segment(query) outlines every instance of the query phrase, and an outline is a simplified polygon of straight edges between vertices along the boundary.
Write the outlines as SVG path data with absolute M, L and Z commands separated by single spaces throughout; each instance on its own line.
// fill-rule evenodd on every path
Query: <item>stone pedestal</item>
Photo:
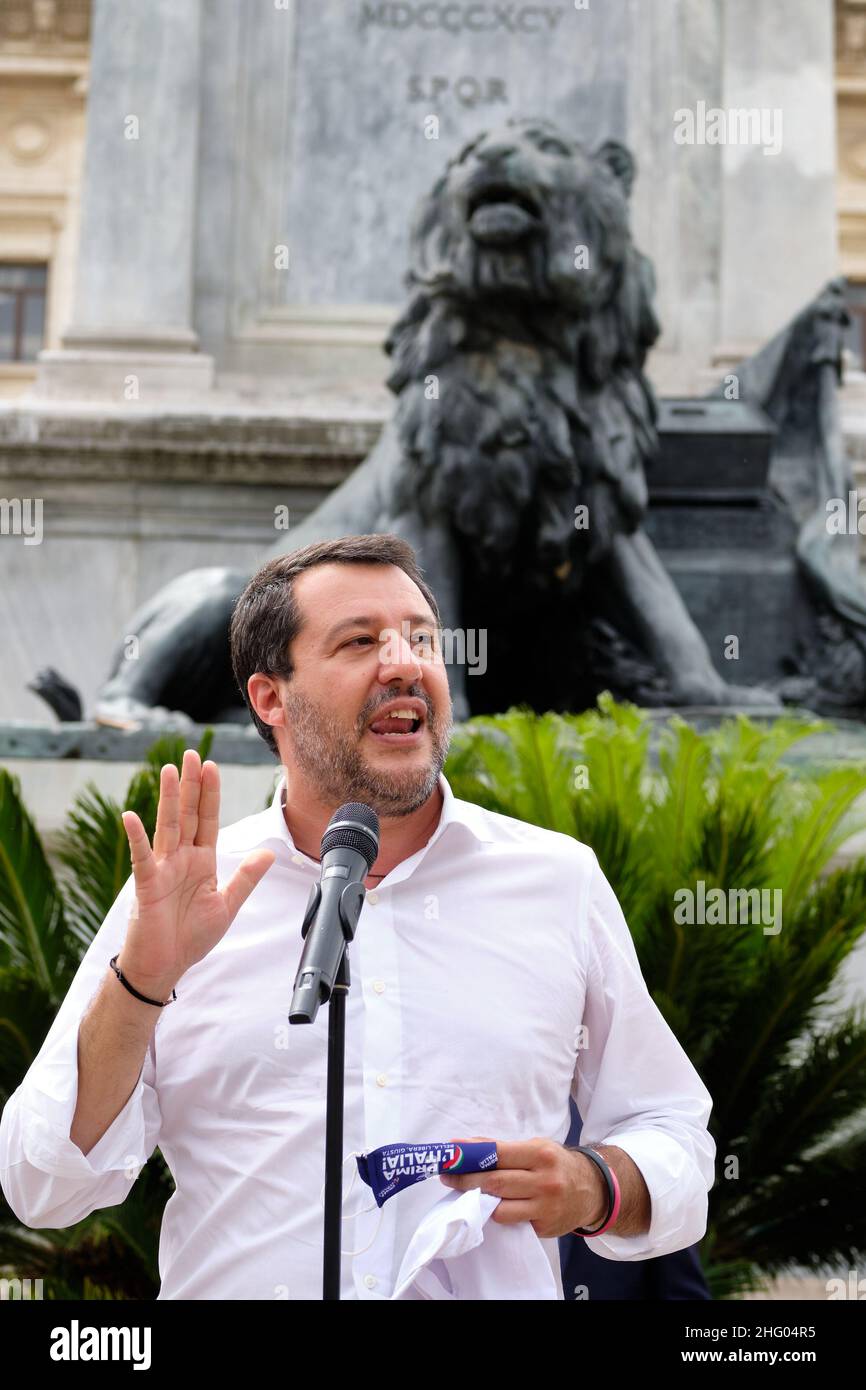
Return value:
M 252 414 L 238 400 L 224 401 L 210 413 L 72 406 L 43 402 L 28 409 L 0 405 L 0 498 L 26 499 L 31 535 L 5 534 L 0 538 L 3 560 L 0 605 L 3 657 L 0 667 L 0 717 L 54 721 L 47 705 L 27 687 L 41 668 L 52 666 L 79 692 L 87 717 L 131 614 L 166 581 L 192 568 L 225 565 L 255 569 L 280 529 L 295 527 L 375 444 L 382 420 L 330 419 L 295 407 L 283 413 Z
M 61 336 L 61 350 L 42 352 L 35 392 L 49 397 L 104 398 L 124 403 L 207 391 L 213 383 L 213 359 L 201 353 L 193 322 L 194 241 L 199 152 L 199 92 L 202 43 L 200 0 L 149 0 L 149 4 L 129 6 L 122 0 L 95 0 L 80 243 L 72 320 Z
M 660 454 L 648 470 L 651 506 L 644 525 L 704 639 L 719 673 L 733 684 L 771 684 L 788 671 L 787 663 L 796 655 L 797 642 L 810 636 L 812 622 L 794 549 L 797 530 L 784 508 L 774 499 L 767 484 L 773 425 L 761 411 L 735 401 L 661 400 L 659 422 Z
M 374 0 L 240 4 L 233 0 L 151 0 L 145 5 L 95 0 L 80 256 L 73 314 L 57 350 L 42 353 L 36 391 L 46 397 L 102 397 L 129 403 L 201 395 L 213 384 L 248 382 L 267 401 L 285 377 L 317 389 L 339 382 L 350 396 L 374 394 L 387 369 L 380 345 L 403 302 L 409 226 L 417 202 L 469 139 L 512 116 L 544 116 L 588 146 L 613 137 L 632 147 L 640 169 L 633 196 L 634 240 L 655 264 L 662 335 L 648 368 L 662 394 L 699 393 L 702 369 L 747 354 L 777 331 L 835 271 L 833 7 L 813 0 L 719 0 L 700 6 L 689 0 L 610 0 L 584 7 L 562 0 L 543 6 Z M 696 123 L 690 143 L 675 138 L 685 110 Z M 764 153 L 777 110 L 781 126 L 778 152 Z M 717 111 L 730 123 L 722 138 L 711 120 Z
M 122 805 L 132 778 L 139 772 L 160 733 L 177 733 L 170 728 L 136 732 L 124 732 L 83 722 L 58 724 L 0 720 L 0 762 L 19 782 L 22 799 L 52 860 L 75 798 L 95 783 L 102 795 Z M 283 769 L 249 722 L 246 726 L 210 725 L 214 737 L 207 755 L 220 766 L 220 821 L 223 826 L 266 809 Z M 198 748 L 205 730 L 201 725 L 183 733 L 185 746 Z
M 833 11 L 831 4 L 791 4 L 789 0 L 722 0 L 722 107 L 729 121 L 728 140 L 720 147 L 723 186 L 720 279 L 720 338 L 715 350 L 715 362 L 743 359 L 771 337 L 838 271 L 836 215 L 836 170 Z M 762 138 L 758 143 L 732 139 L 730 127 L 738 134 L 754 123 L 753 111 L 758 113 Z

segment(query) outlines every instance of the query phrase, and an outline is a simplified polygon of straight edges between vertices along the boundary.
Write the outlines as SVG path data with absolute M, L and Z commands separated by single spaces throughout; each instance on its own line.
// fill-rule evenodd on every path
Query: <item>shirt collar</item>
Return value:
M 294 853 L 298 852 L 294 843 L 283 812 L 287 778 L 284 769 L 275 788 L 270 807 L 260 814 L 248 817 L 231 828 L 231 847 L 237 849 L 255 848 L 271 840 L 281 841 Z M 429 848 L 453 825 L 461 826 L 480 843 L 490 843 L 494 838 L 482 807 L 456 797 L 444 773 L 440 772 L 438 782 L 443 798 L 440 820 L 425 848 Z

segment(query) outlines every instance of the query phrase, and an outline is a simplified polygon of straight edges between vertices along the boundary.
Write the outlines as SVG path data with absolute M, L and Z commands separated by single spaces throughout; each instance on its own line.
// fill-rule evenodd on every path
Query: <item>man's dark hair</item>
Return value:
M 230 625 L 230 653 L 234 676 L 258 732 L 278 757 L 279 753 L 273 729 L 259 718 L 248 697 L 247 681 L 256 672 L 288 679 L 294 672 L 289 645 L 301 629 L 301 614 L 294 596 L 293 581 L 300 574 L 314 566 L 333 563 L 394 565 L 402 569 L 418 587 L 430 607 L 438 627 L 441 621 L 436 599 L 424 580 L 414 551 L 408 543 L 392 533 L 347 536 L 314 543 L 268 562 L 251 578 L 235 604 Z

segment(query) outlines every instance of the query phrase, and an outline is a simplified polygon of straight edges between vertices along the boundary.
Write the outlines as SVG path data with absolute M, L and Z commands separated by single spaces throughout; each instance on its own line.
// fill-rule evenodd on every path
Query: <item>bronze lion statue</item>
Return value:
M 394 532 L 411 542 L 440 604 L 444 628 L 488 634 L 487 672 L 472 680 L 461 663 L 448 666 L 455 719 L 524 702 L 541 709 L 585 707 L 602 688 L 659 704 L 775 703 L 769 692 L 727 685 L 713 667 L 709 652 L 641 525 L 647 505 L 646 466 L 657 448 L 655 400 L 641 368 L 658 333 L 652 268 L 630 239 L 629 195 L 635 168 L 626 147 L 610 141 L 592 152 L 544 120 L 520 119 L 476 136 L 449 164 L 421 205 L 412 230 L 408 303 L 386 342 L 396 409 L 371 454 L 314 512 L 261 557 L 261 562 L 316 540 L 369 532 Z M 120 646 L 94 712 L 98 723 L 140 723 L 178 712 L 197 722 L 247 719 L 229 664 L 228 632 L 232 608 L 252 571 L 212 568 L 191 571 L 165 585 L 132 617 L 126 632 L 140 638 L 137 660 Z

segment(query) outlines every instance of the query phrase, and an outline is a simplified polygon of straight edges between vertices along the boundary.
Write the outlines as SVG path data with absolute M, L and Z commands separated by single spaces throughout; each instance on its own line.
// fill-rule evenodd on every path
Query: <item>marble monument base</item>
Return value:
M 40 352 L 33 394 L 45 399 L 78 401 L 115 400 L 131 405 L 170 399 L 188 400 L 213 390 L 215 365 L 213 356 L 196 352 L 101 349 L 76 350 L 65 348 Z

